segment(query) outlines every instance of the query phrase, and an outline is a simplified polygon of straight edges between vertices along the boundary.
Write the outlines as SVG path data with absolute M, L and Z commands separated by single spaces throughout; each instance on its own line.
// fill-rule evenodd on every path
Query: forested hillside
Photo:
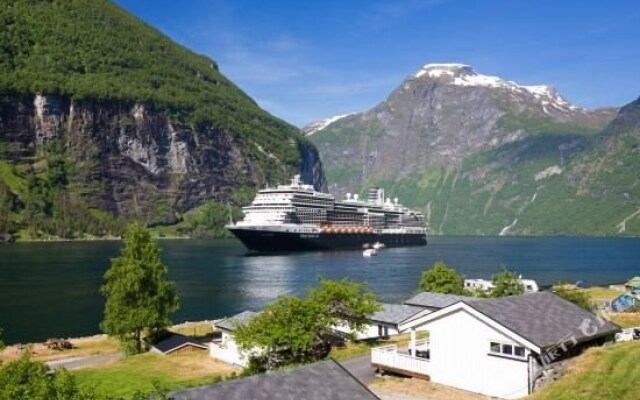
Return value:
M 283 182 L 299 170 L 308 181 L 319 187 L 323 184 L 322 170 L 315 147 L 300 135 L 298 129 L 270 115 L 223 75 L 214 61 L 186 49 L 109 1 L 102 0 L 5 1 L 0 9 L 0 143 L 0 234 L 34 238 L 51 236 L 68 237 L 119 235 L 125 221 L 136 219 L 151 225 L 176 224 L 183 220 L 184 213 L 208 202 L 226 216 L 228 209 L 214 204 L 243 204 L 255 189 L 267 183 Z

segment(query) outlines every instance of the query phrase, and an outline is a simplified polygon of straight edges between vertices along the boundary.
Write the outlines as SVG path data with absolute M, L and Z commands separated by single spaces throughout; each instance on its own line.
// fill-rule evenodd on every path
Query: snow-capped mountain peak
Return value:
M 356 114 L 354 113 L 347 113 L 349 114 L 340 115 L 327 118 L 311 123 L 302 128 L 303 133 L 305 136 L 309 136 L 325 128 L 331 124 L 341 119 Z
M 574 106 L 560 95 L 554 87 L 545 85 L 528 86 L 516 84 L 516 82 L 505 80 L 499 77 L 481 74 L 477 73 L 471 66 L 465 64 L 453 63 L 437 63 L 435 64 L 426 64 L 409 79 L 418 80 L 418 81 L 437 80 L 447 84 L 456 86 L 479 87 L 500 88 L 508 90 L 515 94 L 531 97 L 542 105 L 544 112 L 548 113 L 547 105 L 560 109 L 568 109 L 577 110 L 579 107 Z

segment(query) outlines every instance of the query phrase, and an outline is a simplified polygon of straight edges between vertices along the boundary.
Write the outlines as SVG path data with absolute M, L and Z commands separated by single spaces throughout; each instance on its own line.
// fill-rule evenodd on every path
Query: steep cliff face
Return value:
M 380 104 L 367 112 L 342 117 L 309 127 L 310 138 L 318 147 L 326 169 L 329 189 L 336 192 L 362 192 L 372 185 L 384 186 L 390 196 L 398 197 L 404 204 L 424 210 L 431 234 L 524 235 L 556 234 L 607 235 L 640 235 L 640 125 L 639 101 L 634 102 L 620 109 L 585 110 L 570 103 L 549 86 L 524 86 L 496 77 L 479 74 L 468 66 L 457 64 L 429 64 L 410 76 Z
M 152 224 L 167 224 L 181 219 L 184 213 L 207 202 L 207 212 L 201 213 L 206 222 L 195 219 L 194 224 L 219 226 L 228 220 L 226 204 L 240 206 L 251 200 L 254 191 L 268 183 L 286 182 L 293 174 L 301 172 L 306 181 L 319 188 L 323 186 L 324 176 L 317 152 L 297 128 L 265 112 L 251 98 L 220 72 L 215 61 L 186 49 L 108 0 L 83 0 L 51 1 L 11 0 L 0 6 L 0 24 L 3 28 L 0 44 L 0 233 L 29 231 L 31 237 L 51 235 L 75 237 L 85 234 L 101 235 L 119 232 L 126 220 L 133 218 Z
M 140 102 L 130 105 L 111 102 L 75 101 L 63 96 L 38 94 L 34 96 L 5 97 L 0 113 L 1 142 L 7 144 L 2 157 L 17 164 L 32 164 L 45 155 L 48 143 L 61 142 L 63 154 L 72 165 L 74 189 L 84 193 L 89 206 L 108 211 L 118 216 L 141 219 L 150 223 L 174 223 L 180 214 L 209 200 L 233 203 L 233 192 L 240 187 L 260 187 L 264 182 L 283 180 L 297 171 L 253 141 L 247 141 L 224 129 L 201 129 L 179 122 L 175 122 L 162 111 L 152 110 Z M 286 143 L 300 154 L 299 170 L 307 181 L 319 188 L 325 183 L 322 167 L 315 147 L 301 140 Z

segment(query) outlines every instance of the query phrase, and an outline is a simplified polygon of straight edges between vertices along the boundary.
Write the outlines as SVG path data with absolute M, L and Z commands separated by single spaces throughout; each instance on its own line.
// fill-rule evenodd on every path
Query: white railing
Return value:
M 428 367 L 429 363 L 428 359 L 419 357 L 414 357 L 410 355 L 399 353 L 397 346 L 393 345 L 394 346 L 388 346 L 373 348 L 371 354 L 371 362 L 380 366 L 392 368 L 396 370 L 405 371 L 425 375 L 429 375 Z M 428 350 L 428 341 L 420 341 L 420 346 L 418 346 L 418 342 L 416 342 L 416 350 Z

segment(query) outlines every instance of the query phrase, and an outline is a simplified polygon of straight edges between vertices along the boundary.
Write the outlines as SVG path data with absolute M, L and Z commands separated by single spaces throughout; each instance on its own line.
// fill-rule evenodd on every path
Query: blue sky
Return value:
M 456 62 L 472 65 L 477 72 L 497 76 L 523 84 L 551 84 L 573 103 L 588 108 L 622 105 L 640 97 L 640 8 L 635 1 L 625 1 L 425 0 L 389 1 L 335 0 L 260 1 L 254 0 L 116 0 L 120 5 L 190 49 L 215 59 L 222 72 L 271 113 L 299 126 L 329 116 L 367 110 L 381 101 L 406 77 L 427 63 Z

